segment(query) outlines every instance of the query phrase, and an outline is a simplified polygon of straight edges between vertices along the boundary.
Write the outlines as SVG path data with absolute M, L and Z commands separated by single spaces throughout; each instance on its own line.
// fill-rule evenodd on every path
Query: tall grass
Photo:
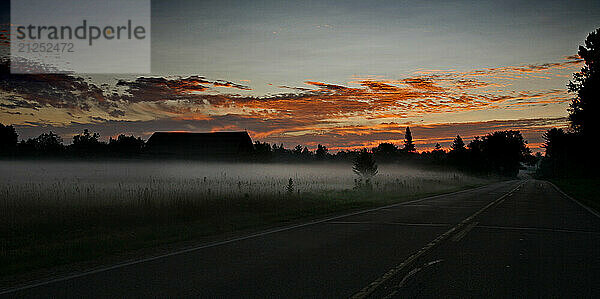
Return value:
M 426 171 L 393 165 L 380 165 L 380 172 L 373 181 L 373 192 L 352 191 L 356 179 L 349 164 L 241 164 L 182 162 L 92 162 L 0 161 L 0 264 L 5 266 L 0 274 L 8 274 L 75 261 L 93 258 L 100 255 L 147 246 L 190 239 L 201 236 L 312 216 L 352 208 L 367 207 L 416 196 L 454 190 L 465 186 L 486 183 L 485 179 L 470 177 L 459 173 Z M 288 191 L 290 177 L 293 182 L 293 192 Z

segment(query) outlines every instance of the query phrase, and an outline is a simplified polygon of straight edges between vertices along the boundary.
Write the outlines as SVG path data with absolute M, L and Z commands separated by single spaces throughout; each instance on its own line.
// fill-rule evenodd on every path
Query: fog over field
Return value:
M 398 165 L 381 165 L 369 188 L 357 187 L 351 163 L 268 164 L 212 163 L 193 161 L 90 161 L 0 161 L 0 264 L 4 265 L 0 271 L 0 276 L 68 263 L 93 259 L 101 256 L 200 238 L 239 230 L 280 224 L 355 209 L 363 209 L 484 184 L 491 179 L 477 178 L 453 172 L 421 170 Z
M 195 197 L 199 200 L 209 197 L 252 196 L 271 196 L 284 193 L 291 177 L 296 194 L 306 192 L 317 192 L 352 189 L 357 177 L 352 171 L 351 164 L 314 164 L 255 164 L 170 161 L 166 162 L 76 162 L 26 161 L 3 161 L 0 165 L 0 195 L 5 203 L 16 201 L 42 201 L 47 203 L 57 201 L 66 204 L 65 200 L 86 201 L 97 200 L 116 201 L 148 199 L 161 201 L 166 200 L 175 200 L 182 197 Z M 374 192 L 397 192 L 401 194 L 416 192 L 420 190 L 437 191 L 465 182 L 478 183 L 484 180 L 452 172 L 440 172 L 423 170 L 397 165 L 380 165 L 378 174 L 373 181 Z

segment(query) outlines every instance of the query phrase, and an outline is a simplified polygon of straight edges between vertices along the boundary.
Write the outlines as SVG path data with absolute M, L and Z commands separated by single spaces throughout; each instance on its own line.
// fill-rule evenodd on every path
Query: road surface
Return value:
M 5 297 L 204 297 L 352 297 L 356 298 L 446 297 L 591 297 L 600 293 L 600 218 L 560 193 L 547 182 L 535 180 L 502 182 L 475 189 L 318 221 L 311 223 L 278 229 L 222 242 L 204 245 L 156 258 L 143 260 L 5 291 L 0 296 Z

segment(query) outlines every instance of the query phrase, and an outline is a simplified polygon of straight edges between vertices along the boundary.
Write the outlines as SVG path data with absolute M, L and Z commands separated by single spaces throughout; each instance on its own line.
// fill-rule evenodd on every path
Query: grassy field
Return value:
M 7 276 L 89 260 L 135 250 L 194 240 L 236 231 L 272 226 L 348 210 L 372 207 L 486 184 L 492 180 L 472 177 L 457 173 L 427 171 L 391 165 L 380 165 L 380 172 L 374 180 L 372 191 L 355 190 L 355 178 L 348 164 L 215 164 L 195 162 L 92 162 L 0 161 L 0 276 Z M 293 191 L 288 186 L 290 177 L 293 182 Z
M 549 180 L 563 191 L 579 201 L 592 208 L 597 211 L 600 211 L 600 200 L 598 196 L 597 190 L 598 180 L 597 178 L 557 178 Z

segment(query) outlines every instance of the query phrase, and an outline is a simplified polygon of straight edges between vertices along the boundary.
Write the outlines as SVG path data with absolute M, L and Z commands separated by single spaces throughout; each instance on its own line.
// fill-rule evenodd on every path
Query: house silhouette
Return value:
M 252 140 L 246 131 L 242 132 L 225 132 L 203 133 L 171 132 L 155 132 L 148 140 L 146 144 L 146 151 L 148 154 L 164 156 L 194 158 L 211 158 L 234 159 L 250 154 L 253 150 Z

